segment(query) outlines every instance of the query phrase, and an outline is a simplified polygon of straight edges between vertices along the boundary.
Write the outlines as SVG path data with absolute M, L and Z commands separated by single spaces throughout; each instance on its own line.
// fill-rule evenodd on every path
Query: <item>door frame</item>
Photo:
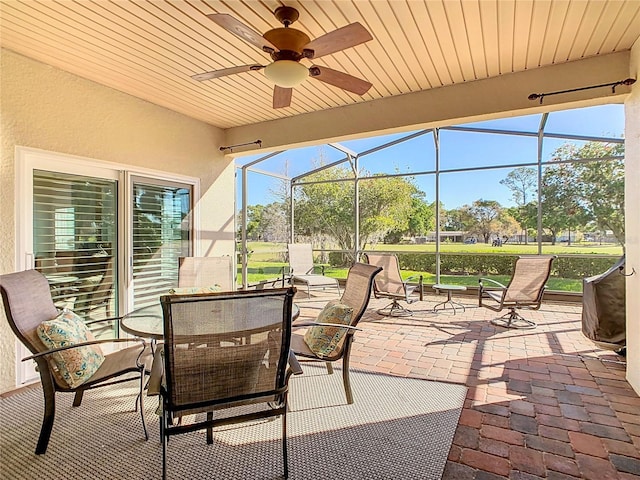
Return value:
M 33 247 L 33 170 L 41 170 L 115 180 L 118 186 L 118 237 L 117 241 L 118 261 L 119 308 L 121 312 L 126 311 L 130 301 L 132 284 L 128 280 L 132 274 L 128 259 L 131 241 L 129 227 L 132 221 L 132 201 L 133 197 L 131 177 L 145 177 L 150 181 L 171 182 L 188 185 L 192 187 L 192 250 L 196 256 L 200 254 L 200 178 L 184 175 L 68 154 L 21 146 L 15 146 L 15 153 L 15 265 L 15 272 L 34 268 L 35 262 Z M 30 363 L 25 363 L 20 360 L 30 354 L 16 338 L 16 380 L 18 385 L 37 380 L 38 376 Z

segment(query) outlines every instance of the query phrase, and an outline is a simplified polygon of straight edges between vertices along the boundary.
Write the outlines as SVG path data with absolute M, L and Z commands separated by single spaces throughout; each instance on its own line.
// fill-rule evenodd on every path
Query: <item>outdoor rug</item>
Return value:
M 356 371 L 350 372 L 355 400 L 353 405 L 346 405 L 340 369 L 330 376 L 323 367 L 303 363 L 304 375 L 291 378 L 290 411 L 287 416 L 290 479 L 301 480 L 439 479 L 442 474 L 466 393 L 465 386 Z M 47 454 L 38 456 L 34 454 L 42 416 L 42 391 L 38 388 L 32 388 L 0 400 L 0 478 L 9 480 L 148 479 L 161 479 L 162 458 L 156 397 L 147 398 L 145 406 L 150 439 L 145 442 L 138 412 L 134 412 L 135 381 L 128 386 L 113 386 L 87 392 L 80 408 L 72 408 L 73 394 L 58 394 L 56 418 Z M 277 418 L 215 429 L 213 445 L 207 445 L 204 431 L 171 437 L 168 447 L 168 479 L 194 479 L 246 480 L 282 478 L 281 421 Z

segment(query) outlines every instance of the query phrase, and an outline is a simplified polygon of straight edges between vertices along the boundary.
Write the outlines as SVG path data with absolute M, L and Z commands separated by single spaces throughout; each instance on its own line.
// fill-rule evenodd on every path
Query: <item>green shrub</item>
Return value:
M 329 263 L 332 267 L 343 267 L 351 264 L 353 255 L 347 253 L 341 252 L 330 252 L 328 257 Z
M 510 276 L 513 272 L 513 266 L 518 255 L 475 255 L 453 254 L 446 253 L 440 255 L 441 265 L 441 274 L 446 275 L 472 275 L 476 276 L 491 275 L 506 275 Z M 569 256 L 557 258 L 553 263 L 552 276 L 568 279 L 580 279 L 601 273 L 607 270 L 617 261 L 617 257 L 612 256 L 606 257 L 586 257 Z M 398 256 L 401 269 L 414 271 L 435 273 L 436 267 L 436 257 L 434 253 L 399 253 Z

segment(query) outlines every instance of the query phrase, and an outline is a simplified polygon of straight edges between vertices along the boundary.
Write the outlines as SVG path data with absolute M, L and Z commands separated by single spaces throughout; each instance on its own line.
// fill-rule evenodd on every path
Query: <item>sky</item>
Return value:
M 537 139 L 533 137 L 440 130 L 440 166 L 441 170 L 524 163 L 535 163 L 537 159 Z M 512 169 L 507 167 L 489 170 L 442 173 L 440 177 L 440 197 L 446 209 L 453 209 L 480 199 L 497 201 L 505 207 L 514 205 L 510 190 L 499 183 Z M 624 105 L 614 104 L 549 113 L 545 131 L 551 133 L 621 138 L 624 131 Z M 435 148 L 432 134 L 428 133 L 412 139 L 361 157 L 359 167 L 371 173 L 409 173 L 433 171 L 435 167 Z M 292 150 L 282 153 L 254 166 L 258 169 L 292 177 L 302 174 L 319 165 L 343 159 L 345 155 L 332 147 L 325 145 Z M 255 173 L 248 173 L 248 205 L 267 204 L 277 200 L 272 192 L 281 190 L 282 180 Z M 537 114 L 482 122 L 463 124 L 458 126 L 537 132 L 542 114 Z M 351 150 L 360 153 L 408 135 L 410 131 L 400 134 L 363 138 L 339 143 Z M 414 181 L 425 194 L 425 201 L 430 202 L 435 201 L 435 175 L 415 175 Z M 546 138 L 543 143 L 543 161 L 547 161 L 564 140 Z M 256 155 L 236 158 L 236 165 L 242 165 L 271 153 L 266 151 Z M 241 176 L 238 171 L 237 194 L 237 206 L 241 208 Z M 579 146 L 584 142 L 574 142 Z

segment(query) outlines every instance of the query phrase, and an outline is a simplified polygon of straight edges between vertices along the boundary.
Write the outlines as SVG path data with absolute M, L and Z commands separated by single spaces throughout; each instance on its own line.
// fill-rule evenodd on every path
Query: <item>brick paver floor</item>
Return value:
M 493 325 L 488 321 L 499 314 L 478 306 L 475 297 L 455 295 L 456 299 L 467 305 L 466 312 L 448 310 L 435 314 L 430 310 L 444 296 L 431 295 L 409 307 L 414 311 L 413 317 L 391 318 L 375 313 L 389 302 L 382 299 L 373 299 L 356 335 L 351 357 L 351 367 L 395 375 L 464 384 L 469 388 L 443 477 L 448 480 L 495 479 L 530 480 L 543 478 L 558 480 L 580 479 L 623 480 L 640 478 L 640 398 L 625 380 L 625 360 L 612 352 L 599 349 L 581 333 L 581 304 L 557 304 L 545 302 L 541 310 L 526 312 L 525 316 L 539 324 L 534 330 L 508 330 Z M 299 300 L 303 318 L 316 316 L 327 299 Z

